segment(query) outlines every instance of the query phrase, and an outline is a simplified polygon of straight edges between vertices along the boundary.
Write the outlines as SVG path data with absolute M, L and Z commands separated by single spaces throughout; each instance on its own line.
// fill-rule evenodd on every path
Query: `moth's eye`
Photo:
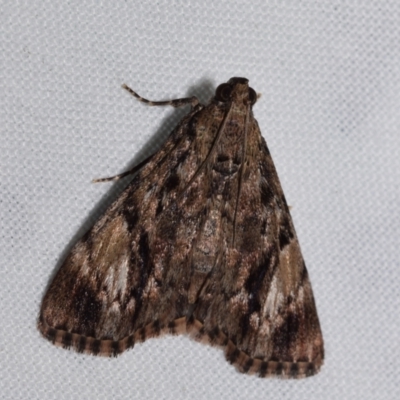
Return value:
M 249 100 L 252 106 L 253 105 L 256 103 L 257 99 L 257 93 L 251 88 L 249 88 Z
M 232 88 L 230 84 L 222 84 L 217 87 L 215 96 L 218 101 L 227 101 L 231 98 L 230 97 L 232 91 Z

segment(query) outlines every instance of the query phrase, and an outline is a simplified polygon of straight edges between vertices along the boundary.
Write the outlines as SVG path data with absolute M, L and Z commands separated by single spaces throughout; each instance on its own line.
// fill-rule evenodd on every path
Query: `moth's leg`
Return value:
M 181 107 L 187 105 L 191 105 L 192 108 L 199 104 L 199 100 L 194 96 L 192 97 L 176 99 L 164 101 L 151 101 L 144 98 L 140 96 L 134 91 L 126 85 L 124 84 L 121 86 L 140 101 L 152 106 L 165 106 L 169 105 L 174 107 L 176 108 Z
M 192 108 L 199 104 L 199 100 L 195 96 L 186 98 L 176 99 L 165 101 L 151 101 L 144 98 L 140 96 L 134 91 L 125 84 L 121 86 L 140 101 L 152 106 L 165 106 L 169 105 L 175 107 L 175 108 L 180 107 L 187 105 L 191 105 Z M 139 170 L 150 161 L 153 156 L 153 154 L 131 169 L 120 174 L 115 176 L 103 178 L 95 179 L 91 180 L 94 183 L 113 181 L 119 180 L 127 176 L 135 173 Z
M 92 183 L 106 182 L 111 181 L 116 181 L 121 179 L 125 177 L 126 176 L 136 173 L 138 171 L 145 165 L 149 162 L 154 155 L 155 154 L 153 154 L 135 166 L 133 168 L 118 175 L 110 177 L 95 179 L 92 180 Z

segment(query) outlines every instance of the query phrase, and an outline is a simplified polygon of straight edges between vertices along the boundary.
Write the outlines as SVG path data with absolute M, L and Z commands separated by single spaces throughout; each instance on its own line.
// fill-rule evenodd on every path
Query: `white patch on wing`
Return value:
M 276 317 L 279 307 L 283 301 L 283 297 L 281 292 L 281 288 L 278 287 L 278 280 L 277 273 L 275 273 L 271 282 L 266 300 L 264 304 L 263 311 L 262 315 L 269 319 L 273 319 Z
M 125 253 L 120 256 L 108 269 L 105 277 L 104 282 L 110 294 L 110 298 L 114 299 L 119 296 L 121 296 L 121 300 L 123 300 L 126 293 L 127 278 L 129 269 L 129 255 Z

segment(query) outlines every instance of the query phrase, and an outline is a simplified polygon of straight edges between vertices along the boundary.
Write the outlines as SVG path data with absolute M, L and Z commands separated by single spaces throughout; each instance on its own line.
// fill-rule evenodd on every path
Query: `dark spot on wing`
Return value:
M 196 137 L 197 125 L 197 116 L 195 116 L 191 118 L 188 123 L 188 128 L 186 131 L 186 137 L 191 140 L 192 140 Z
M 228 354 L 227 358 L 230 363 L 232 364 L 236 362 L 240 354 L 240 350 L 237 348 L 235 348 L 235 349 L 232 353 Z
M 130 335 L 128 338 L 127 343 L 127 349 L 130 348 L 134 347 L 135 342 L 134 339 L 134 335 Z
M 155 335 L 159 335 L 162 328 L 162 327 L 159 320 L 157 318 L 157 320 L 153 322 L 153 326 L 152 328 Z
M 167 326 L 169 330 L 169 332 L 173 334 L 174 333 L 175 333 L 176 326 L 176 322 L 174 321 L 170 321 L 172 322 L 169 322 Z
M 308 377 L 313 376 L 316 372 L 315 365 L 312 363 L 308 363 L 308 365 L 306 371 L 306 376 Z
M 259 376 L 261 377 L 265 377 L 267 373 L 268 369 L 268 362 L 265 361 L 261 363 L 259 371 Z
M 190 154 L 190 152 L 191 151 L 187 150 L 178 155 L 178 156 L 176 160 L 176 166 L 178 166 L 184 163 L 188 158 Z
M 268 156 L 270 156 L 270 153 L 265 140 L 262 136 L 261 139 L 261 141 L 259 143 L 259 147 L 260 151 L 262 151 Z
M 48 328 L 46 332 L 46 338 L 54 344 L 55 342 L 57 331 L 57 330 L 52 328 Z
M 92 344 L 91 346 L 91 350 L 94 355 L 98 355 L 100 351 L 101 347 L 101 341 L 97 339 L 95 339 Z
M 287 202 L 284 194 L 282 192 L 282 196 L 281 197 L 284 210 L 289 214 L 290 214 L 289 208 L 287 204 Z
M 120 354 L 119 343 L 119 341 L 112 341 L 111 348 L 111 355 L 115 357 L 119 354 Z
M 291 240 L 294 236 L 289 219 L 289 214 L 286 214 L 280 225 L 279 230 L 279 245 L 281 250 L 289 244 Z
M 180 180 L 179 176 L 175 173 L 177 172 L 172 172 L 166 180 L 164 186 L 166 191 L 170 191 L 178 187 Z
M 279 245 L 281 250 L 285 247 L 290 243 L 290 237 L 287 231 L 285 230 L 281 230 L 279 233 Z
M 247 373 L 253 365 L 254 364 L 254 360 L 253 358 L 249 358 L 246 362 L 244 366 L 243 367 L 243 372 Z
M 135 298 L 135 309 L 132 318 L 132 324 L 135 324 L 138 316 L 142 308 L 143 302 L 142 295 L 143 297 L 143 291 L 153 270 L 153 266 L 150 249 L 148 233 L 144 230 L 142 230 L 138 243 L 138 258 L 135 258 L 133 254 L 132 255 L 133 259 L 135 264 L 130 265 L 136 265 L 138 269 L 139 280 L 136 285 L 131 289 L 129 298 Z
M 62 337 L 62 344 L 64 348 L 70 348 L 70 347 L 72 343 L 72 334 L 69 332 L 64 332 L 63 336 Z
M 261 229 L 260 231 L 261 235 L 265 235 L 267 226 L 267 221 L 265 220 L 263 220 L 261 225 Z
M 245 288 L 249 294 L 248 309 L 245 315 L 243 315 L 241 323 L 242 331 L 242 338 L 246 335 L 249 329 L 250 325 L 249 321 L 252 313 L 259 312 L 261 308 L 260 299 L 260 289 L 265 285 L 265 281 L 266 275 L 271 273 L 270 268 L 274 266 L 274 262 L 276 265 L 275 256 L 275 252 L 272 250 L 264 255 L 263 259 L 257 267 L 252 270 L 245 284 Z
M 102 302 L 97 299 L 96 294 L 87 283 L 81 281 L 74 293 L 71 293 L 71 302 L 78 320 L 78 325 L 76 333 L 85 334 L 83 335 L 95 337 L 95 328 L 100 318 L 102 306 Z
M 274 198 L 274 194 L 271 189 L 267 182 L 262 182 L 260 186 L 261 201 L 264 206 L 269 207 L 271 204 Z
M 226 177 L 234 174 L 239 170 L 241 161 L 240 157 L 235 156 L 237 157 L 232 158 L 228 155 L 224 154 L 218 154 L 216 162 L 212 165 L 213 170 Z
M 156 210 L 156 214 L 155 215 L 157 216 L 162 212 L 164 207 L 163 208 L 162 199 L 159 199 L 158 202 Z
M 120 212 L 124 218 L 127 224 L 127 228 L 129 232 L 132 232 L 134 228 L 136 228 L 137 223 L 139 219 L 139 208 L 136 203 L 134 192 L 136 187 L 132 183 L 128 191 L 125 201 L 121 205 L 121 210 Z
M 282 361 L 292 361 L 293 357 L 291 353 L 296 343 L 300 325 L 299 317 L 293 312 L 289 312 L 286 317 L 284 321 L 275 331 L 272 339 L 274 352 L 273 356 L 278 358 Z
M 132 232 L 134 228 L 135 228 L 139 219 L 138 213 L 136 209 L 131 210 L 127 208 L 123 208 L 122 213 L 125 220 L 127 224 L 127 228 L 129 232 Z
M 217 326 L 215 327 L 208 332 L 208 334 L 212 343 L 214 340 L 214 339 L 218 337 L 220 332 L 220 330 Z
M 300 284 L 303 285 L 304 285 L 304 283 L 308 278 L 308 273 L 304 262 L 303 260 L 302 267 L 303 267 L 302 272 L 300 279 Z

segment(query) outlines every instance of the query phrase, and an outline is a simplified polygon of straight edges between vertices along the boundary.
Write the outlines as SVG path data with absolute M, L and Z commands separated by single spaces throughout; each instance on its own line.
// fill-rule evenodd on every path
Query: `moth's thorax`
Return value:
M 225 181 L 236 178 L 242 164 L 248 135 L 253 133 L 252 125 L 254 120 L 251 108 L 256 95 L 253 89 L 249 88 L 248 80 L 244 78 L 231 78 L 228 82 L 219 86 L 216 91 L 215 100 L 207 107 L 202 112 L 198 119 L 197 132 L 208 140 L 203 141 L 204 147 L 202 146 L 203 154 L 199 157 L 204 160 L 211 150 L 209 167 L 221 180 L 216 192 L 226 191 L 225 185 L 229 184 L 233 199 L 236 188 L 232 184 Z
M 251 110 L 251 102 L 249 94 L 249 87 L 248 83 L 236 83 L 233 87 L 231 97 L 231 107 L 232 111 L 238 114 L 245 115 L 249 112 L 249 106 Z

